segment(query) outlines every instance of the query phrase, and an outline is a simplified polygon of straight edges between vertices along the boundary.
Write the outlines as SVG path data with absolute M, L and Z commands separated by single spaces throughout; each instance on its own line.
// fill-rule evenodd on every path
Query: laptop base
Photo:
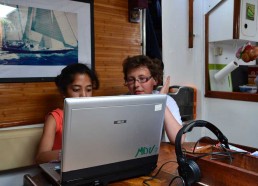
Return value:
M 49 179 L 54 185 L 71 186 L 78 186 L 82 185 L 87 186 L 103 186 L 108 185 L 108 183 L 122 180 L 136 177 L 149 175 L 156 167 L 156 164 L 158 159 L 158 155 L 152 155 L 152 156 L 130 160 L 109 164 L 89 168 L 85 169 L 77 170 L 66 172 L 62 172 L 62 182 L 54 180 L 52 176 L 44 171 Z
M 93 167 L 85 169 L 66 172 L 62 172 L 62 181 L 63 179 L 62 185 L 68 186 L 73 185 L 81 185 L 92 186 L 107 185 L 108 183 L 130 178 L 148 175 L 156 168 L 156 164 L 158 159 L 158 155 L 152 155 L 152 156 L 141 158 L 120 162 L 109 164 Z M 80 178 L 82 179 L 78 179 L 78 177 Z

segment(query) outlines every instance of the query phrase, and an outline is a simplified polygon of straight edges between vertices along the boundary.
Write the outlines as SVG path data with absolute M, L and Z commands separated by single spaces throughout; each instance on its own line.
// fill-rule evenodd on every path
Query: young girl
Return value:
M 75 64 L 69 65 L 62 70 L 60 75 L 55 78 L 55 82 L 61 94 L 64 98 L 73 97 L 88 97 L 92 96 L 92 89 L 98 89 L 99 85 L 99 82 L 96 74 L 85 65 L 80 63 Z M 48 162 L 56 160 L 60 160 L 60 155 L 62 147 L 62 139 L 63 117 L 63 109 L 57 108 L 51 112 L 47 115 L 45 120 L 43 132 L 39 146 L 36 158 L 36 163 L 41 163 Z
M 161 61 L 157 59 L 150 59 L 149 57 L 142 55 L 137 56 L 129 57 L 124 60 L 123 65 L 123 69 L 125 84 L 128 88 L 130 94 L 159 94 L 157 93 L 167 94 L 170 82 L 170 78 L 168 77 L 165 83 L 160 92 L 156 91 L 157 86 L 161 84 L 163 79 L 163 65 Z M 181 128 L 182 122 L 178 107 L 176 103 L 172 97 L 167 96 L 167 104 L 165 112 L 164 122 L 165 130 L 169 139 L 171 143 L 175 143 L 176 135 Z

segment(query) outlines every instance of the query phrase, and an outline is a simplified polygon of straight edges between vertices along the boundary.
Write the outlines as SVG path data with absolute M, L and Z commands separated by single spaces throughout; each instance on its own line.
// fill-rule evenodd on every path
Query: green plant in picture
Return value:
M 250 20 L 254 20 L 255 14 L 255 5 L 247 3 L 246 6 L 246 19 Z

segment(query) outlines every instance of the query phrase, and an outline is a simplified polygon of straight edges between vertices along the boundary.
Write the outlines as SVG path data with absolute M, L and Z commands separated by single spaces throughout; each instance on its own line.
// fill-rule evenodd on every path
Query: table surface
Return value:
M 178 164 L 176 162 L 176 157 L 174 145 L 172 145 L 169 143 L 162 142 L 161 144 L 157 167 L 152 173 L 151 175 L 155 175 L 161 166 L 165 163 L 166 163 L 162 168 L 158 175 L 152 180 L 147 182 L 148 184 L 153 186 L 158 185 L 162 185 L 166 186 L 169 184 L 173 177 L 177 175 L 177 168 Z M 28 175 L 28 178 L 30 178 L 38 184 L 36 185 L 52 185 L 46 180 L 44 175 L 41 173 L 41 169 L 36 165 L 32 166 L 4 171 L 0 171 L 0 185 L 15 185 L 20 186 L 24 185 L 24 175 Z M 145 176 L 141 176 L 143 177 L 134 178 L 120 181 L 108 184 L 111 186 L 122 186 L 124 185 L 129 186 L 133 185 L 135 186 L 140 185 L 142 186 L 145 179 L 148 179 L 152 177 Z

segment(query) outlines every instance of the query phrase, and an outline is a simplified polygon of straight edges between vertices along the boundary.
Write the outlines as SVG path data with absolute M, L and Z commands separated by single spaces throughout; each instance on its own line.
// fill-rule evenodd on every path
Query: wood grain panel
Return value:
M 128 21 L 128 1 L 122 0 L 94 0 L 94 20 L 95 54 L 95 70 L 97 71 L 100 81 L 100 89 L 93 92 L 94 96 L 111 95 L 117 95 L 126 93 L 127 89 L 124 85 L 122 69 L 122 61 L 128 56 L 137 55 L 141 53 L 140 24 L 130 23 Z M 41 82 L 37 83 L 0 83 L 0 128 L 3 127 L 34 124 L 44 122 L 44 117 L 48 112 L 57 107 L 62 107 L 63 100 L 53 82 Z

